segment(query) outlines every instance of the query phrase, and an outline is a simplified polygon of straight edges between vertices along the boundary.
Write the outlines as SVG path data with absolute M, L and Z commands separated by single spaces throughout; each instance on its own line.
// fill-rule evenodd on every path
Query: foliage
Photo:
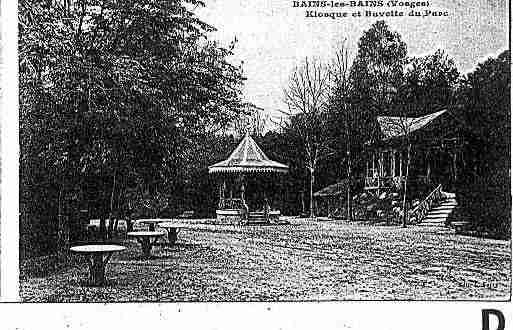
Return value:
M 99 196 L 106 209 L 113 213 L 114 200 L 119 200 L 128 186 L 141 179 L 152 193 L 163 189 L 158 187 L 177 185 L 190 147 L 202 142 L 202 135 L 228 124 L 240 113 L 240 91 L 243 79 L 241 67 L 232 65 L 228 60 L 235 45 L 224 48 L 207 39 L 207 34 L 214 29 L 197 19 L 189 8 L 203 4 L 196 1 L 85 1 L 30 1 L 20 1 L 20 91 L 21 189 L 27 201 L 57 197 L 58 213 L 62 213 L 64 200 L 71 188 L 93 182 L 105 189 Z
M 285 195 L 283 199 L 283 203 L 281 213 L 288 215 L 298 215 L 301 209 L 301 197 L 307 197 L 306 191 L 308 191 L 309 173 L 306 169 L 305 159 L 302 149 L 302 143 L 298 136 L 290 130 L 284 130 L 281 132 L 269 131 L 260 139 L 256 140 L 269 158 L 289 166 L 289 172 L 281 180 L 283 190 Z M 325 184 L 317 176 L 319 185 Z M 322 170 L 321 177 L 327 172 Z M 308 204 L 309 199 L 303 201 Z
M 438 50 L 433 54 L 421 57 L 414 57 L 410 59 L 405 72 L 404 82 L 397 97 L 401 100 L 403 104 L 408 104 L 406 111 L 400 111 L 402 115 L 410 117 L 417 117 L 451 106 L 455 101 L 455 94 L 457 85 L 460 79 L 460 75 L 453 60 L 442 50 Z
M 511 204 L 510 177 L 508 170 L 504 169 L 481 177 L 477 177 L 472 180 L 468 180 L 459 185 L 456 190 L 460 206 L 456 211 L 455 218 L 471 222 L 469 232 L 475 235 L 498 239 L 511 239 Z
M 458 102 L 462 105 L 461 115 L 477 137 L 476 146 L 476 152 L 481 155 L 486 154 L 485 162 L 479 166 L 484 173 L 494 173 L 496 169 L 501 170 L 510 168 L 511 111 L 510 50 L 502 52 L 497 58 L 490 58 L 478 65 L 476 69 L 465 77 L 458 93 L 459 98 Z
M 475 165 L 467 174 L 466 179 L 458 188 L 458 193 L 461 197 L 462 215 L 472 222 L 472 226 L 478 233 L 500 238 L 511 238 L 511 193 L 510 189 L 511 177 L 510 169 L 511 157 L 510 149 L 511 143 L 511 111 L 510 50 L 502 52 L 497 58 L 490 58 L 483 62 L 478 64 L 476 69 L 465 76 L 458 92 L 458 102 L 461 106 L 459 113 L 471 131 L 473 138 L 470 148 L 472 160 Z
M 365 31 L 358 43 L 358 52 L 351 69 L 350 75 L 354 85 L 353 89 L 355 101 L 359 106 L 359 111 L 367 111 L 371 110 L 373 114 L 385 114 L 391 110 L 393 101 L 393 95 L 396 93 L 404 78 L 404 68 L 407 58 L 407 47 L 405 43 L 397 32 L 391 31 L 384 21 L 378 21 L 373 24 L 369 30 Z

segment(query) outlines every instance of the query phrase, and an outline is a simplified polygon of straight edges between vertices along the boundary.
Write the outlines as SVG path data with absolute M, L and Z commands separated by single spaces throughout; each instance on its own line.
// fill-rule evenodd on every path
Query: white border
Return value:
M 210 304 L 201 303 L 179 304 L 8 304 L 3 306 L 2 329 L 38 330 L 43 329 L 138 329 L 166 330 L 173 329 L 265 330 L 312 329 L 341 330 L 345 329 L 380 330 L 412 329 L 419 330 L 449 329 L 460 330 L 481 330 L 481 308 L 500 309 L 504 314 L 506 321 L 506 329 L 512 329 L 513 313 L 510 303 L 440 303 L 426 302 L 381 302 L 377 303 L 359 302 L 346 303 L 232 303 Z M 497 322 L 493 315 L 490 319 L 490 330 L 496 330 Z
M 19 205 L 18 191 L 19 183 L 19 168 L 18 157 L 19 153 L 18 132 L 18 87 L 17 36 L 17 1 L 9 0 L 2 0 L 1 7 L 2 20 L 2 92 L 1 117 L 2 121 L 1 130 L 1 148 L 2 154 L 1 163 L 2 169 L 1 194 L 1 245 L 0 249 L 1 267 L 1 284 L 0 289 L 1 301 L 19 301 L 18 293 L 19 283 L 18 271 L 19 241 L 18 213 Z
M 506 330 L 513 327 L 512 303 L 434 302 L 328 302 L 324 303 L 232 303 L 210 304 L 199 303 L 185 304 L 0 304 L 0 329 L 38 329 L 121 329 L 230 329 L 389 329 L 481 329 L 481 308 L 494 308 L 502 310 L 506 317 Z M 2 139 L 1 231 L 1 247 L 0 251 L 1 265 L 1 301 L 18 301 L 18 279 L 19 209 L 18 186 L 19 174 L 17 50 L 17 0 L 2 0 L 2 105 L 0 117 L 2 121 L 1 131 Z

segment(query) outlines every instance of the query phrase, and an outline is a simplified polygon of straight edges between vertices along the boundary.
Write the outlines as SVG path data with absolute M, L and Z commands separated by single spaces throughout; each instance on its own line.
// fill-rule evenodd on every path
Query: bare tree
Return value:
M 343 116 L 346 144 L 347 178 L 347 188 L 346 199 L 347 219 L 352 221 L 352 194 L 351 190 L 352 176 L 352 156 L 351 152 L 352 148 L 353 126 L 353 122 L 356 120 L 351 103 L 352 85 L 350 78 L 350 65 L 348 49 L 346 45 L 346 40 L 344 40 L 337 49 L 331 63 L 330 72 L 333 83 L 333 88 L 331 98 L 331 103 L 335 110 L 341 112 Z
M 262 136 L 268 128 L 269 122 L 269 115 L 265 113 L 263 109 L 254 105 L 250 103 L 245 103 L 242 105 L 244 108 L 244 114 L 239 116 L 233 123 L 233 129 L 238 136 L 243 136 L 247 133 L 258 136 Z
M 310 60 L 306 57 L 301 66 L 295 68 L 289 79 L 288 85 L 284 90 L 284 98 L 289 110 L 285 113 L 288 118 L 286 124 L 288 129 L 292 132 L 297 135 L 301 142 L 305 153 L 306 166 L 310 176 L 310 217 L 314 219 L 315 215 L 313 196 L 313 191 L 314 187 L 316 170 L 319 162 L 327 158 L 333 153 L 330 145 L 332 140 L 325 130 L 328 119 L 327 107 L 328 108 L 331 84 L 330 73 L 326 65 L 317 60 Z

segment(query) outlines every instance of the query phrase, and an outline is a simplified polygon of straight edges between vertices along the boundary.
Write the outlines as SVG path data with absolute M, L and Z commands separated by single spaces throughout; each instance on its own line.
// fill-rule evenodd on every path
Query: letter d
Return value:
M 482 312 L 482 330 L 504 330 L 505 328 L 505 319 L 503 314 L 501 311 L 494 309 L 483 309 Z M 489 317 L 490 315 L 494 315 L 497 317 L 498 321 L 498 325 L 497 329 L 490 329 L 490 322 L 489 324 L 490 319 Z

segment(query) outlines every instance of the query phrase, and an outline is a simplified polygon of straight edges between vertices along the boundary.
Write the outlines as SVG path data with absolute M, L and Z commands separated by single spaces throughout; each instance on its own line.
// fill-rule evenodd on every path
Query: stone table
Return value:
M 168 240 L 171 245 L 175 244 L 177 239 L 177 235 L 179 230 L 185 228 L 191 228 L 183 224 L 174 222 L 166 222 L 164 223 L 159 224 L 159 228 L 162 228 L 166 230 L 168 234 Z
M 89 269 L 90 273 L 89 280 L 89 284 L 95 286 L 103 286 L 105 283 L 105 267 L 113 253 L 122 251 L 126 249 L 124 246 L 116 245 L 98 244 L 100 245 L 88 245 L 74 246 L 70 248 L 72 252 L 86 256 L 88 261 Z
M 151 255 L 151 250 L 153 246 L 159 238 L 165 235 L 165 233 L 161 231 L 137 231 L 135 232 L 131 232 L 127 233 L 127 237 L 133 237 L 141 244 L 144 257 L 149 258 Z
M 164 219 L 157 218 L 153 219 L 139 219 L 135 221 L 139 223 L 148 224 L 149 226 L 149 231 L 155 231 L 155 225 L 162 223 L 169 222 L 173 220 L 171 219 Z

